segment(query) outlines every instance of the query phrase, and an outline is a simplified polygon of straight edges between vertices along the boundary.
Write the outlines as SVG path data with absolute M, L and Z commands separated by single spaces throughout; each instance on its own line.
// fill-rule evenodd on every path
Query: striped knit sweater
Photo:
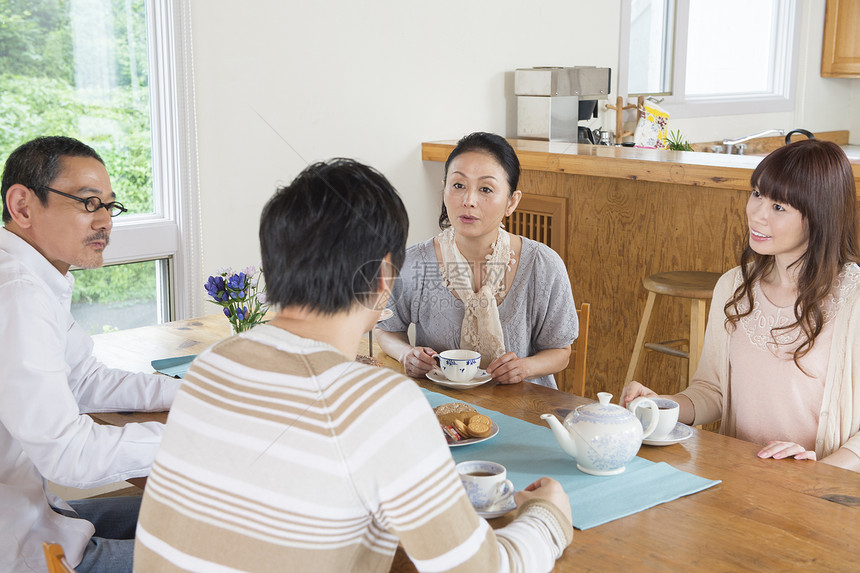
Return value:
M 357 364 L 328 345 L 293 335 L 272 326 L 265 325 L 216 345 L 196 358 L 172 406 L 165 434 L 146 487 L 136 536 L 135 570 L 141 573 L 185 570 L 208 571 L 388 571 L 399 542 L 420 571 L 548 571 L 572 538 L 572 529 L 554 505 L 536 500 L 524 505 L 514 523 L 494 532 L 473 510 L 460 483 L 453 461 L 430 406 L 415 383 L 392 370 Z

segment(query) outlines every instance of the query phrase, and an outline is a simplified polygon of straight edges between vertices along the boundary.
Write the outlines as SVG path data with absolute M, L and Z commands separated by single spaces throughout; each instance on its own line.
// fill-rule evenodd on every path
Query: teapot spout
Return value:
M 554 414 L 544 414 L 540 417 L 547 422 L 561 448 L 569 455 L 575 459 L 577 456 L 575 443 L 569 432 L 558 419 Z

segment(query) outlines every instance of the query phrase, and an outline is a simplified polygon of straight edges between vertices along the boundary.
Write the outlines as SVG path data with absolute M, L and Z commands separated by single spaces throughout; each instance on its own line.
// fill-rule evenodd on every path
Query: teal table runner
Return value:
M 541 477 L 548 476 L 559 481 L 570 498 L 574 527 L 584 530 L 705 489 L 718 484 L 720 480 L 709 480 L 677 469 L 663 462 L 657 463 L 637 457 L 628 464 L 625 472 L 615 476 L 592 476 L 578 470 L 573 459 L 562 450 L 549 428 L 535 425 L 506 415 L 476 407 L 477 411 L 488 414 L 499 427 L 499 434 L 482 443 L 450 448 L 456 463 L 471 460 L 490 460 L 504 465 L 516 489 L 521 490 Z M 424 390 L 428 400 L 433 407 L 453 401 L 450 397 Z
M 198 355 L 189 355 L 185 356 L 171 358 L 152 360 L 151 365 L 156 372 L 162 373 L 175 378 L 183 378 L 191 363 Z

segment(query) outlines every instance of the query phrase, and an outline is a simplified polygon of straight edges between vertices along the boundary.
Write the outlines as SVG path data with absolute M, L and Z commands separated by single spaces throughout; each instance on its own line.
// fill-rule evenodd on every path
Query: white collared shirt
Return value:
M 88 488 L 147 475 L 161 439 L 163 425 L 153 422 L 116 427 L 98 425 L 85 413 L 103 411 L 164 410 L 170 406 L 179 384 L 172 378 L 149 374 L 134 374 L 104 366 L 92 356 L 93 340 L 72 318 L 70 307 L 74 279 L 70 273 L 62 275 L 39 252 L 15 234 L 0 227 L 0 427 L 0 571 L 47 571 L 41 542 L 60 542 L 70 563 L 77 565 L 95 528 L 87 521 L 68 518 L 53 511 L 50 506 L 68 508 L 67 504 L 47 490 L 47 480 L 69 487 Z

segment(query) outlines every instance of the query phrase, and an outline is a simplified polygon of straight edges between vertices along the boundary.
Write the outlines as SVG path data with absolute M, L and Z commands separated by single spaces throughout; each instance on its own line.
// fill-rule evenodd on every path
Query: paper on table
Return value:
M 150 363 L 155 371 L 179 379 L 183 378 L 191 363 L 198 355 L 189 355 L 185 356 L 162 359 L 154 360 Z
M 574 461 L 558 445 L 550 429 L 532 424 L 506 415 L 476 407 L 477 411 L 487 413 L 499 427 L 499 433 L 492 440 L 451 450 L 456 463 L 469 460 L 490 460 L 506 466 L 508 477 L 519 491 L 542 476 L 550 476 L 559 481 L 570 497 L 574 528 L 584 530 L 708 488 L 721 482 L 703 478 L 677 469 L 666 463 L 657 463 L 637 457 L 628 464 L 625 472 L 615 476 L 594 476 L 578 471 Z M 432 407 L 451 401 L 450 397 L 424 390 Z

